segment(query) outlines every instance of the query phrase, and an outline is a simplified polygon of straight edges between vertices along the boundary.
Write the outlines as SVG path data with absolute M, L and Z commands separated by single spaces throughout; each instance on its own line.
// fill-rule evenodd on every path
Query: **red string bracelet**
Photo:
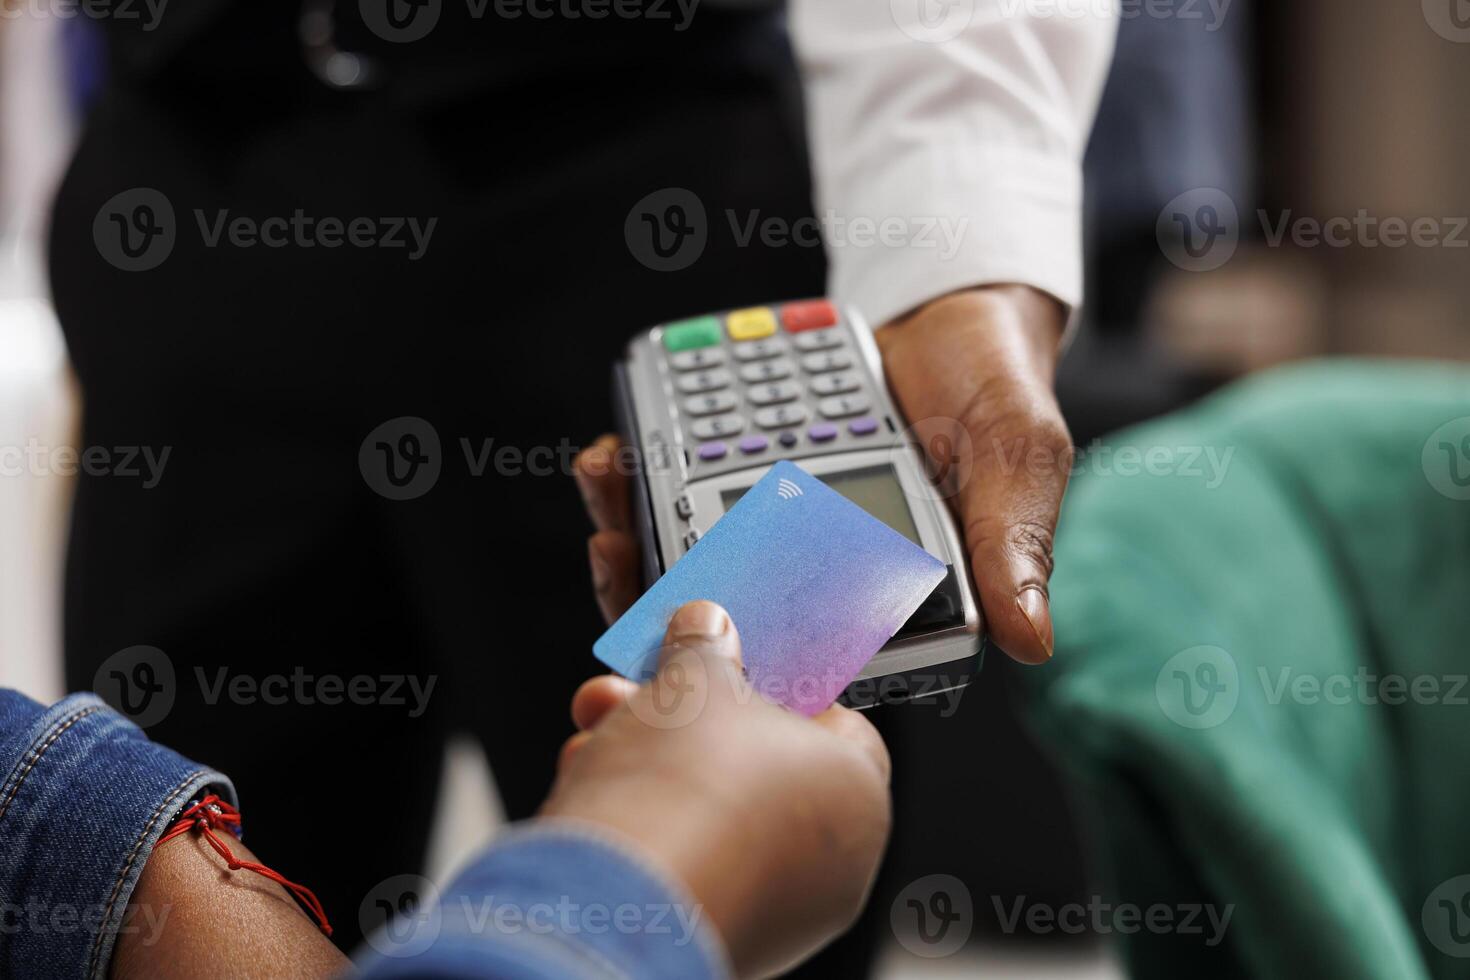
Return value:
M 237 836 L 242 819 L 239 811 L 216 794 L 210 793 L 184 811 L 178 818 L 174 825 L 157 843 L 161 845 L 194 829 L 198 829 L 211 846 L 227 863 L 229 870 L 234 871 L 243 869 L 257 873 L 281 885 L 297 899 L 313 917 L 324 934 L 329 936 L 333 933 L 323 907 L 313 892 L 305 886 L 290 881 L 277 872 L 261 864 L 237 859 L 230 849 L 214 832 L 215 828 L 222 828 Z

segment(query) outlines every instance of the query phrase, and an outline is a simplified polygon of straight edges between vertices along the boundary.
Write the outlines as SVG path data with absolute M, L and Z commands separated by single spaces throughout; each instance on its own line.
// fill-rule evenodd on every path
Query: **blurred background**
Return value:
M 1234 378 L 1297 358 L 1356 355 L 1464 359 L 1470 355 L 1470 236 L 1464 216 L 1470 215 L 1470 35 L 1459 0 L 1389 3 L 1364 0 L 1125 4 L 1115 62 L 1088 156 L 1088 303 L 1081 332 L 1058 381 L 1064 409 L 1079 447 L 1118 428 L 1186 405 Z M 896 935 L 885 934 L 882 976 L 1115 977 L 1120 969 L 1099 937 L 1006 930 L 986 896 L 1016 896 L 1057 906 L 1093 895 L 1083 830 L 1086 802 L 1073 799 L 1017 718 L 1015 664 L 995 656 L 949 718 L 936 708 L 904 708 L 893 724 L 896 756 L 927 775 L 924 795 L 898 802 L 897 866 L 873 901 L 885 909 L 905 882 L 939 871 L 968 882 L 975 899 L 975 930 L 964 953 L 925 961 Z M 85 19 L 0 1 L 0 248 L 0 448 L 73 441 L 77 406 L 42 264 L 50 201 L 104 66 Z M 59 592 L 69 478 L 16 464 L 12 455 L 0 481 L 0 681 L 46 701 L 61 695 Z M 450 750 L 435 839 L 432 873 L 442 874 L 493 833 L 498 811 L 482 755 L 466 742 Z M 1432 221 L 1433 235 L 1395 247 L 1355 230 L 1339 241 L 1313 241 L 1310 223 L 1345 219 L 1361 230 L 1371 220 Z M 934 746 L 967 746 L 976 764 L 956 769 Z

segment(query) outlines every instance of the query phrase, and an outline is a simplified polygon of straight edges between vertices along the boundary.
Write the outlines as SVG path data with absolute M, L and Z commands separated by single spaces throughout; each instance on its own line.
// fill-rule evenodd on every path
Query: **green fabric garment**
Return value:
M 1117 935 L 1130 973 L 1143 977 L 1385 978 L 1470 977 L 1470 654 L 1470 397 L 1470 371 L 1463 366 L 1333 361 L 1274 371 L 1243 382 L 1189 411 L 1118 434 L 1078 463 L 1059 529 L 1051 593 L 1058 646 L 1052 663 L 1029 673 L 1036 726 L 1076 778 L 1077 797 L 1095 832 L 1105 898 L 1141 908 L 1205 903 L 1231 915 L 1221 941 L 1162 928 Z

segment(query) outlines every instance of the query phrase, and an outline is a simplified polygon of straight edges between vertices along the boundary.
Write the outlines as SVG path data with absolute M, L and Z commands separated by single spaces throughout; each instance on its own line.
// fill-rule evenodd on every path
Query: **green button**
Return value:
M 668 351 L 673 352 L 716 345 L 721 342 L 721 331 L 719 319 L 713 316 L 704 316 L 669 324 L 664 328 L 663 343 Z

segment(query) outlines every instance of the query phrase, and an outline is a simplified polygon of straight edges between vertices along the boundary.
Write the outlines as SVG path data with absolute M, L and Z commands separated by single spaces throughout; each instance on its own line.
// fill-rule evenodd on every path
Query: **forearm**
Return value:
M 189 978 L 204 976 L 266 976 L 286 978 L 326 977 L 341 974 L 350 963 L 279 884 L 246 870 L 232 871 L 202 837 L 190 833 L 155 848 L 143 870 L 117 942 L 111 975 L 115 980 Z M 241 842 L 225 837 L 232 852 L 242 861 L 258 860 Z
M 831 293 L 860 308 L 875 326 L 958 289 L 1005 282 L 1027 284 L 1074 307 L 1081 297 L 1082 155 L 1111 54 L 1117 14 L 1058 16 L 995 0 L 944 5 L 940 24 L 920 19 L 925 3 L 856 5 L 836 0 L 792 0 L 792 31 L 804 78 L 818 208 L 840 222 L 863 218 L 891 232 L 876 236 L 830 236 Z

